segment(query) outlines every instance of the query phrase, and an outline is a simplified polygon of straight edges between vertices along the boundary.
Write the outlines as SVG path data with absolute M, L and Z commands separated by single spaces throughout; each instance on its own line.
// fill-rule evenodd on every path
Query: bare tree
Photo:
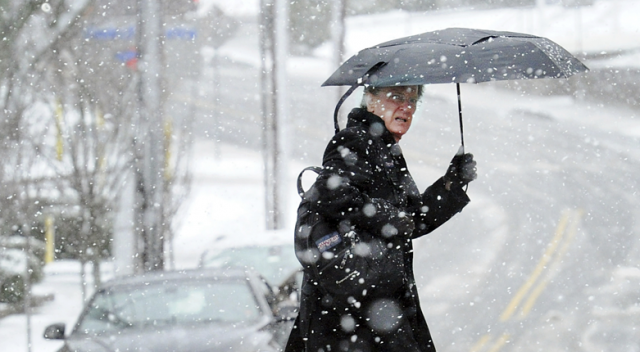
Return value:
M 65 107 L 63 116 L 52 115 L 51 126 L 56 126 L 57 138 L 62 139 L 64 146 L 62 156 L 52 154 L 58 149 L 49 148 L 47 158 L 59 173 L 67 176 L 60 178 L 58 187 L 70 190 L 74 196 L 73 201 L 79 209 L 79 235 L 70 241 L 82 262 L 89 261 L 93 263 L 95 283 L 100 281 L 99 262 L 105 255 L 110 243 L 117 199 L 127 173 L 140 173 L 135 160 L 140 156 L 136 153 L 148 140 L 141 139 L 138 88 L 140 76 L 137 65 L 137 52 L 131 27 L 135 25 L 135 9 L 125 3 L 113 2 L 87 9 L 82 20 L 89 25 L 68 40 L 58 43 L 51 52 L 57 54 L 48 61 L 48 83 L 55 93 L 53 108 L 57 103 Z M 187 153 L 191 144 L 190 122 L 167 114 L 168 118 L 157 123 L 162 126 L 159 155 L 153 155 L 164 168 L 161 178 L 163 183 L 161 199 L 163 212 L 160 240 L 172 239 L 172 220 L 189 189 L 188 162 Z M 137 237 L 135 245 L 141 254 L 145 253 L 145 238 Z M 164 89 L 160 99 L 165 102 L 172 90 Z M 178 120 L 179 126 L 175 127 L 174 120 Z M 163 62 L 161 69 L 167 67 Z
M 88 7 L 82 15 L 82 25 L 76 26 L 65 41 L 59 41 L 52 46 L 51 55 L 43 66 L 43 73 L 47 73 L 52 111 L 58 111 L 52 115 L 51 126 L 55 126 L 56 138 L 60 141 L 53 155 L 54 148 L 41 147 L 46 158 L 59 177 L 57 187 L 66 191 L 67 197 L 71 196 L 73 208 L 78 221 L 79 232 L 75 238 L 68 236 L 67 248 L 71 248 L 82 263 L 92 262 L 94 283 L 100 284 L 100 260 L 108 256 L 110 245 L 113 219 L 115 206 L 126 170 L 132 167 L 133 154 L 131 150 L 135 120 L 135 85 L 136 75 L 124 61 L 110 60 L 114 56 L 113 47 L 88 36 L 85 23 L 92 23 L 91 19 L 99 16 L 99 7 Z
M 111 243 L 115 210 L 126 172 L 135 172 L 134 143 L 145 143 L 138 139 L 137 58 L 134 35 L 135 27 L 135 9 L 131 1 L 75 0 L 0 0 L 0 77 L 0 155 L 4 158 L 0 170 L 0 228 L 22 223 L 22 216 L 39 223 L 44 212 L 58 216 L 57 227 L 75 229 L 62 234 L 65 243 L 60 248 L 84 262 L 93 262 L 95 283 L 100 283 L 99 262 L 108 252 Z M 162 238 L 166 241 L 172 238 L 172 220 L 189 189 L 188 153 L 191 143 L 190 117 L 171 105 L 172 112 L 163 123 L 162 152 L 158 157 L 164 165 L 163 219 Z M 184 68 L 197 68 L 198 60 L 183 54 L 189 52 L 198 57 L 190 28 L 179 21 L 179 15 L 193 8 L 166 0 L 167 11 L 173 22 L 165 21 L 165 26 L 171 25 L 172 38 L 165 38 L 165 50 L 183 53 L 179 60 L 170 57 L 162 63 L 161 70 L 175 69 L 160 99 L 169 101 L 174 90 L 186 88 L 176 82 L 194 81 L 197 74 Z M 178 44 L 171 41 L 176 38 L 182 41 Z
M 90 0 L 74 1 L 74 7 L 66 7 L 66 1 L 20 0 L 0 0 L 0 68 L 0 140 L 2 144 L 0 151 L 4 163 L 0 169 L 0 195 L 3 203 L 0 213 L 0 225 L 5 229 L 21 223 L 19 215 L 35 218 L 42 204 L 29 199 L 38 195 L 24 190 L 40 189 L 44 181 L 43 174 L 30 168 L 38 168 L 41 163 L 38 159 L 38 149 L 33 140 L 29 139 L 32 126 L 38 122 L 41 110 L 47 99 L 41 92 L 46 89 L 41 80 L 38 71 L 46 57 L 50 54 L 51 48 L 56 42 L 64 40 L 74 28 L 79 15 L 91 4 Z M 21 213 L 26 210 L 16 205 L 17 201 L 41 205 L 29 208 L 30 213 Z M 28 180 L 17 176 L 21 173 L 30 176 Z

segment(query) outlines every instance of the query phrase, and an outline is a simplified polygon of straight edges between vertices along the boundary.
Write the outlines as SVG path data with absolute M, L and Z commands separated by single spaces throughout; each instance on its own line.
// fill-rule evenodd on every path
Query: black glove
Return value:
M 476 161 L 473 160 L 473 155 L 469 153 L 463 153 L 462 147 L 451 161 L 446 173 L 444 177 L 445 187 L 448 190 L 465 187 L 470 182 L 477 178 L 476 169 Z

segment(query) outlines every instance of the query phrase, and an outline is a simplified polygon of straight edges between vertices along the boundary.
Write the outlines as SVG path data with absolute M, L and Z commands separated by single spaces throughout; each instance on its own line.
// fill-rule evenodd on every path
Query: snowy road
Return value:
M 500 101 L 499 108 L 488 104 L 476 105 L 472 98 L 466 109 L 467 146 L 476 156 L 481 171 L 477 183 L 471 184 L 469 192 L 473 202 L 447 230 L 434 234 L 424 242 L 424 265 L 424 287 L 437 293 L 423 297 L 425 306 L 435 305 L 439 310 L 429 315 L 435 333 L 443 338 L 440 343 L 452 351 L 461 348 L 476 351 L 493 351 L 505 344 L 507 350 L 530 351 L 554 347 L 560 350 L 598 350 L 602 347 L 633 343 L 629 327 L 619 323 L 619 335 L 615 337 L 594 336 L 589 328 L 598 318 L 599 309 L 620 309 L 602 297 L 616 267 L 637 266 L 638 244 L 633 234 L 637 226 L 637 199 L 638 181 L 633 175 L 640 170 L 637 146 L 638 138 L 625 129 L 617 131 L 602 131 L 603 127 L 581 123 L 580 118 L 590 114 L 601 114 L 604 123 L 616 124 L 616 117 L 625 116 L 630 120 L 632 112 L 592 106 L 588 102 L 531 98 L 533 105 L 522 98 L 520 108 L 539 110 L 545 114 L 525 114 L 510 107 L 513 96 L 484 89 L 478 86 L 465 95 L 486 102 Z M 622 303 L 622 309 L 633 304 L 633 300 Z M 607 321 L 607 325 L 615 328 L 616 322 Z M 442 282 L 439 289 L 429 288 Z

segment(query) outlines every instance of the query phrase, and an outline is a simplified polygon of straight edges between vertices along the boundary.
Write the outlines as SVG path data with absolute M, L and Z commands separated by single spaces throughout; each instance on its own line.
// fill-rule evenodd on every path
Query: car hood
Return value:
M 170 328 L 125 330 L 112 334 L 106 334 L 98 336 L 90 335 L 73 334 L 67 339 L 66 344 L 70 351 L 83 352 L 87 351 L 96 352 L 106 352 L 127 351 L 150 352 L 185 351 L 191 352 L 222 351 L 247 352 L 260 350 L 265 351 L 272 350 L 269 346 L 272 336 L 269 332 L 260 331 L 260 327 L 252 326 L 241 327 L 235 326 L 218 326 L 207 324 L 203 326 L 197 326 L 193 328 L 176 326 Z

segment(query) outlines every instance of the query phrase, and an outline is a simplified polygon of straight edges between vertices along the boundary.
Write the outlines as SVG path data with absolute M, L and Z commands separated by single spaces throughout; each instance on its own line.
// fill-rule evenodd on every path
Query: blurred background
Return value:
M 320 164 L 324 147 L 333 134 L 332 113 L 343 89 L 319 86 L 345 60 L 365 47 L 396 38 L 449 27 L 465 27 L 522 32 L 548 37 L 579 57 L 591 70 L 567 80 L 511 81 L 462 86 L 466 149 L 478 160 L 478 180 L 469 186 L 470 206 L 443 227 L 415 244 L 416 270 L 422 306 L 439 351 L 640 351 L 640 250 L 638 212 L 640 57 L 640 0 L 240 0 L 0 0 L 0 325 L 1 351 L 56 351 L 64 343 L 41 338 L 45 326 L 64 321 L 69 332 L 92 294 L 110 280 L 168 270 L 241 267 L 259 272 L 280 299 L 294 302 L 297 268 L 292 247 L 297 202 L 295 179 L 302 167 Z M 410 169 L 421 189 L 443 174 L 459 143 L 455 85 L 427 85 L 412 128 L 401 144 Z M 359 104 L 360 90 L 343 105 L 341 123 L 349 109 Z

